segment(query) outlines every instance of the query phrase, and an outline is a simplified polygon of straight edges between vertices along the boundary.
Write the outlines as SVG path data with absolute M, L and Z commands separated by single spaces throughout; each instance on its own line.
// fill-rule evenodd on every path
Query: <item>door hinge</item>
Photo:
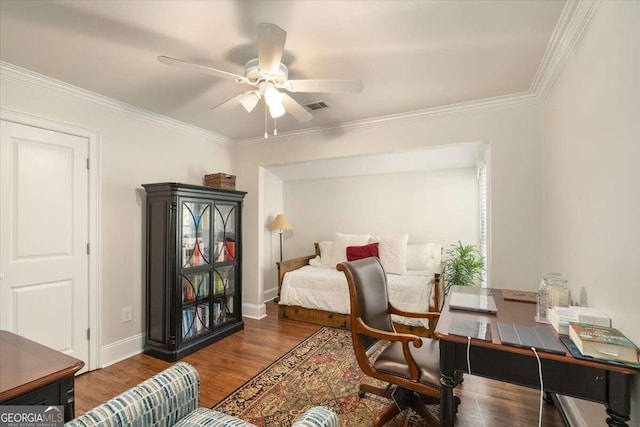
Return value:
M 87 243 L 86 248 L 87 255 L 90 255 L 90 245 L 91 244 Z
M 88 328 L 87 331 L 87 340 L 90 340 L 90 328 Z
M 89 169 L 90 169 L 90 160 L 88 157 L 86 160 L 86 168 Z

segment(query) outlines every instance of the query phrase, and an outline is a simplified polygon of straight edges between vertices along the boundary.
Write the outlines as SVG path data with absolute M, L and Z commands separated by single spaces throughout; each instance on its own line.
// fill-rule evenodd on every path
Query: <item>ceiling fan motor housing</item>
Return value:
M 275 74 L 271 74 L 263 72 L 259 69 L 259 58 L 255 58 L 248 61 L 245 66 L 245 77 L 253 81 L 259 80 L 263 80 L 275 83 L 282 84 L 287 81 L 288 77 L 288 68 L 282 63 L 279 64 L 278 70 Z

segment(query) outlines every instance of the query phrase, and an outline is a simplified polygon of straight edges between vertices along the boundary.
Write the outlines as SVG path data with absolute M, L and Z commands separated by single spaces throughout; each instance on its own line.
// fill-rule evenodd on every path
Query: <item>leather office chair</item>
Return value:
M 388 301 L 386 277 L 382 266 L 377 258 L 368 258 L 355 261 L 341 263 L 336 267 L 346 275 L 350 293 L 351 327 L 354 350 L 359 366 L 366 375 L 389 383 L 386 389 L 376 387 L 366 384 L 360 384 L 360 398 L 367 392 L 395 400 L 378 415 L 374 422 L 375 427 L 383 425 L 407 407 L 411 407 L 430 425 L 438 425 L 439 421 L 427 411 L 425 404 L 437 404 L 440 400 L 440 389 L 439 344 L 437 340 L 419 337 L 415 335 L 395 333 L 390 314 L 394 314 L 406 317 L 436 319 L 440 313 L 410 313 L 395 308 Z M 391 342 L 372 362 L 369 358 L 368 351 L 379 340 Z M 456 409 L 460 399 L 455 397 Z

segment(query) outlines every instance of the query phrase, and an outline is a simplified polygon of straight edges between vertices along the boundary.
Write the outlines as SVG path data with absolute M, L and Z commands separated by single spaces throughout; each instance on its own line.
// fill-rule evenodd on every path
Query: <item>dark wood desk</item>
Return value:
M 491 328 L 492 342 L 472 339 L 469 353 L 472 374 L 511 383 L 538 389 L 540 385 L 537 360 L 532 350 L 501 344 L 496 322 L 505 322 L 531 326 L 541 326 L 534 320 L 535 304 L 503 300 L 500 290 L 494 289 L 490 291 L 494 298 L 498 309 L 497 314 L 486 314 L 457 310 L 450 310 L 448 297 L 434 334 L 440 339 L 441 396 L 440 425 L 449 427 L 454 425 L 453 390 L 455 386 L 454 375 L 455 371 L 468 372 L 467 361 L 467 338 L 448 334 L 448 328 L 452 318 L 461 318 L 489 323 Z M 542 366 L 544 389 L 548 392 L 571 396 L 605 404 L 608 416 L 607 424 L 611 426 L 627 426 L 626 422 L 630 420 L 630 391 L 632 379 L 640 370 L 604 363 L 590 361 L 574 358 L 569 353 L 562 355 L 538 351 Z
M 0 335 L 0 405 L 64 405 L 65 422 L 74 418 L 74 374 L 85 365 L 82 361 L 7 331 L 1 330 Z

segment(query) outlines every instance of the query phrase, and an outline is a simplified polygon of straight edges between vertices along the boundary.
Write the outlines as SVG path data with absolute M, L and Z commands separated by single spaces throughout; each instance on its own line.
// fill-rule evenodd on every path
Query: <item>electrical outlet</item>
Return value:
M 133 321 L 132 320 L 132 307 L 124 307 L 122 311 L 122 322 L 124 323 Z

